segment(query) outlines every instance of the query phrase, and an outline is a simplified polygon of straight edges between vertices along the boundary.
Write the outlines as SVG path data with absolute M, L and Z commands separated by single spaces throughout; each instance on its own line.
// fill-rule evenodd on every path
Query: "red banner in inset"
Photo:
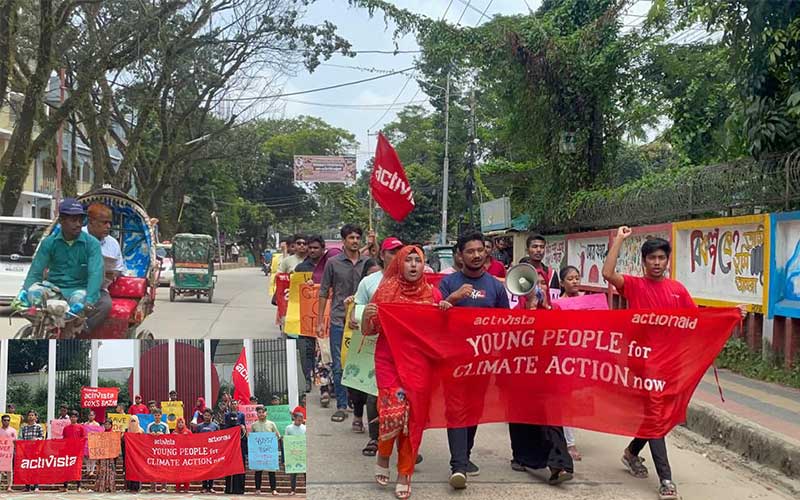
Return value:
M 86 439 L 69 438 L 28 441 L 18 439 L 15 443 L 14 472 L 14 484 L 20 485 L 29 484 L 53 484 L 80 480 L 85 443 Z
M 739 309 L 636 310 L 596 311 L 538 311 L 454 308 L 443 313 L 433 306 L 381 304 L 378 317 L 391 348 L 400 379 L 410 402 L 412 439 L 418 444 L 424 428 L 464 427 L 491 422 L 509 422 L 568 426 L 645 438 L 660 438 L 685 420 L 686 409 L 695 388 L 740 320 Z
M 287 312 L 290 280 L 290 274 L 286 273 L 279 273 L 275 275 L 275 282 L 276 286 L 275 291 L 275 295 L 277 306 L 277 310 L 276 319 L 279 325 L 281 319 L 286 316 Z
M 226 476 L 245 473 L 241 448 L 241 429 L 237 427 L 222 431 L 181 435 L 177 434 L 159 435 L 125 433 L 125 444 L 125 459 L 126 479 L 131 481 L 150 482 L 171 482 L 180 483 L 216 479 Z
M 118 400 L 119 388 L 81 387 L 81 408 L 100 408 L 113 407 L 118 404 Z

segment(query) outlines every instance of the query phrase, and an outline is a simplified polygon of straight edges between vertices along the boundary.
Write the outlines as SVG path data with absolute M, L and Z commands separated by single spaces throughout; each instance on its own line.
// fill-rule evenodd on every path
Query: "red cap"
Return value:
M 402 247 L 403 245 L 402 241 L 395 237 L 390 236 L 383 240 L 381 247 L 381 251 L 394 250 Z
M 299 413 L 303 415 L 304 421 L 306 418 L 306 409 L 301 406 L 297 406 L 292 412 L 293 417 L 294 415 Z

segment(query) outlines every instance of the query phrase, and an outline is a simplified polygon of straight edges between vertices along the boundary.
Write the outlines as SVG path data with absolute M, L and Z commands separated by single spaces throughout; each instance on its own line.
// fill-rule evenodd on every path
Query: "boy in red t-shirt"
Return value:
M 630 309 L 649 309 L 653 308 L 668 309 L 693 308 L 697 307 L 691 296 L 683 284 L 665 276 L 669 266 L 671 247 L 669 242 L 661 238 L 651 238 L 644 242 L 641 249 L 644 277 L 619 274 L 616 270 L 617 259 L 624 241 L 633 233 L 628 226 L 622 226 L 618 230 L 607 256 L 602 273 L 604 278 L 613 285 L 626 300 Z M 672 481 L 671 470 L 668 459 L 665 438 L 656 439 L 634 438 L 624 451 L 622 462 L 633 476 L 646 479 L 649 470 L 643 465 L 644 459 L 638 456 L 645 444 L 649 444 L 652 456 L 660 482 L 659 487 L 659 496 L 661 500 L 679 499 L 676 486 Z M 743 315 L 747 314 L 744 306 L 740 306 Z
M 78 421 L 78 412 L 72 409 L 69 413 L 70 424 L 64 427 L 63 432 L 63 438 L 72 438 L 87 439 L 87 432 L 83 425 L 77 423 Z M 62 490 L 64 492 L 68 490 L 68 482 L 64 482 Z M 81 493 L 81 482 L 80 479 L 77 483 L 77 491 Z

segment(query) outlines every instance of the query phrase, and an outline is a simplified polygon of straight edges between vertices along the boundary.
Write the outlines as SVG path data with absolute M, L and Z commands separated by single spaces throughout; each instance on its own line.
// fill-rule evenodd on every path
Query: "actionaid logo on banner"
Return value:
M 683 316 L 672 315 L 652 313 L 646 314 L 634 314 L 631 323 L 636 324 L 670 327 L 695 330 L 699 319 Z
M 74 456 L 64 456 L 58 457 L 54 455 L 30 459 L 22 459 L 20 465 L 21 469 L 27 469 L 31 470 L 53 468 L 62 468 L 74 466 L 77 462 L 78 457 Z
M 213 443 L 222 442 L 230 440 L 232 436 L 228 434 L 229 435 L 222 435 L 211 437 L 209 437 L 208 442 L 209 443 Z
M 396 171 L 394 172 L 387 170 L 380 165 L 376 165 L 375 176 L 376 181 L 389 189 L 403 196 L 413 205 L 415 205 L 410 185 L 398 176 Z
M 248 372 L 246 367 L 242 364 L 236 364 L 234 368 L 234 370 L 246 380 L 248 380 Z

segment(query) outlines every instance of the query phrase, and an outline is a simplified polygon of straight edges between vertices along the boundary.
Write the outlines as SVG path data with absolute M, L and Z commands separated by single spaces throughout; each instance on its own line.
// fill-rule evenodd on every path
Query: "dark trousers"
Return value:
M 291 487 L 291 491 L 296 491 L 297 479 L 298 474 L 290 474 Z
M 301 367 L 306 383 L 309 388 L 312 384 L 312 374 L 315 363 L 316 349 L 316 338 L 314 337 L 300 336 L 297 340 L 300 356 Z
M 542 469 L 547 468 L 564 470 L 573 473 L 574 469 L 573 461 L 568 451 L 562 427 L 513 423 L 509 423 L 509 430 L 512 452 L 512 457 L 514 461 L 530 469 Z
M 68 489 L 68 482 L 64 482 L 63 485 L 64 489 Z M 77 488 L 81 488 L 81 481 L 78 481 L 76 482 Z
M 349 391 L 350 399 L 353 404 L 353 410 L 355 418 L 363 419 L 364 413 L 364 408 L 366 407 L 367 418 L 369 430 L 370 439 L 377 440 L 378 438 L 379 428 L 377 404 L 377 397 L 368 394 L 358 390 L 350 388 Z
M 214 480 L 206 480 L 202 482 L 202 486 L 203 490 L 213 490 Z
M 629 451 L 637 457 L 646 444 L 649 444 L 653 462 L 660 480 L 672 480 L 671 469 L 669 463 L 665 438 L 651 439 L 634 438 L 628 446 Z
M 268 478 L 270 487 L 270 491 L 275 491 L 277 488 L 276 473 L 268 470 Z M 264 471 L 255 471 L 255 489 L 260 491 L 262 484 L 262 476 Z
M 452 472 L 457 472 L 466 473 L 467 466 L 469 461 L 477 430 L 476 426 L 461 428 L 448 428 L 447 431 L 448 442 L 451 456 L 450 464 Z
M 107 291 L 101 291 L 98 301 L 94 305 L 93 311 L 87 315 L 86 324 L 90 332 L 93 331 L 103 323 L 109 314 L 112 307 L 111 297 Z

